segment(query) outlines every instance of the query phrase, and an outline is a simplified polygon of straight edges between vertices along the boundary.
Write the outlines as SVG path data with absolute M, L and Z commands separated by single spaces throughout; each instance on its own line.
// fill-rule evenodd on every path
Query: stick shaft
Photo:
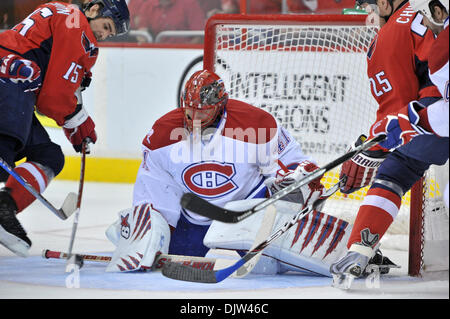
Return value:
M 80 170 L 80 177 L 78 193 L 76 209 L 73 223 L 72 227 L 72 231 L 70 240 L 68 254 L 68 258 L 71 256 L 75 239 L 75 237 L 78 225 L 80 210 L 83 191 L 84 183 L 85 169 L 86 155 L 87 145 L 87 141 L 82 142 L 82 152 Z
M 152 267 L 142 267 L 142 269 L 160 269 L 168 262 L 178 262 L 188 266 L 194 267 L 196 268 L 213 270 L 215 265 L 219 260 L 215 258 L 200 257 L 194 256 L 188 256 L 165 254 L 160 254 L 155 257 L 155 260 Z M 85 261 L 88 261 L 104 263 L 108 263 L 112 260 L 110 256 L 106 256 L 91 254 L 76 254 L 79 256 Z M 43 257 L 47 259 L 67 259 L 69 256 L 69 254 L 64 252 L 45 249 L 42 254 Z

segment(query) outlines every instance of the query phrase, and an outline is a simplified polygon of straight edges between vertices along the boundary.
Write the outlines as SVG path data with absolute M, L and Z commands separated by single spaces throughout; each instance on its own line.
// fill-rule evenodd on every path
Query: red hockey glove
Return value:
M 28 60 L 14 54 L 11 54 L 7 56 L 0 59 L 0 78 L 8 78 L 11 82 L 16 83 L 20 83 L 24 88 L 25 92 L 29 91 L 33 91 L 39 88 L 41 84 L 41 71 L 38 65 L 33 61 Z
M 84 140 L 88 139 L 88 143 L 95 143 L 97 139 L 95 128 L 95 124 L 84 108 L 80 105 L 77 105 L 77 110 L 75 114 L 68 117 L 65 122 L 63 126 L 64 132 L 69 141 L 71 142 L 76 152 L 82 152 L 82 144 Z M 89 151 L 86 152 L 89 153 Z
M 372 183 L 379 167 L 387 155 L 387 153 L 379 149 L 373 151 L 369 150 L 355 155 L 349 160 L 343 163 L 340 174 L 340 179 L 345 178 L 345 183 L 340 189 L 342 193 L 349 194 Z M 351 148 L 353 149 L 367 139 L 365 135 L 361 135 Z
M 374 137 L 380 134 L 386 134 L 386 139 L 378 144 L 388 150 L 397 148 L 411 141 L 415 136 L 426 134 L 433 134 L 418 125 L 420 120 L 419 111 L 426 107 L 416 101 L 414 101 L 409 103 L 406 107 L 400 109 L 399 113 L 395 115 L 389 115 L 384 118 L 373 125 L 371 129 L 371 133 Z
M 271 192 L 274 193 L 286 187 L 310 174 L 318 168 L 314 163 L 305 160 L 298 165 L 295 170 L 290 170 L 286 171 L 282 169 L 278 170 L 276 176 L 275 180 L 270 187 Z M 324 193 L 324 186 L 320 183 L 321 177 L 318 177 L 317 179 L 293 191 L 283 198 L 285 200 L 306 205 L 313 203 Z

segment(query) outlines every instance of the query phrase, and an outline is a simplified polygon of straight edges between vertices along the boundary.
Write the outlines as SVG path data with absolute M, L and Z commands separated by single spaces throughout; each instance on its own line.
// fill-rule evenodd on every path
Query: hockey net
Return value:
M 312 157 L 322 166 L 346 152 L 360 134 L 366 134 L 376 115 L 377 105 L 371 94 L 366 69 L 366 54 L 378 29 L 365 23 L 365 16 L 323 15 L 216 15 L 208 21 L 205 34 L 204 67 L 213 70 L 222 77 L 231 97 L 262 108 L 274 115 L 300 144 L 304 153 Z M 409 275 L 418 275 L 423 271 L 448 269 L 448 211 L 443 203 L 442 196 L 448 177 L 448 165 L 445 169 L 432 167 L 425 177 L 404 196 L 399 214 L 382 240 L 382 247 L 409 251 Z M 366 192 L 366 188 L 347 196 L 338 192 L 325 205 L 324 212 L 352 222 Z M 325 175 L 322 182 L 327 188 L 338 181 L 339 169 Z

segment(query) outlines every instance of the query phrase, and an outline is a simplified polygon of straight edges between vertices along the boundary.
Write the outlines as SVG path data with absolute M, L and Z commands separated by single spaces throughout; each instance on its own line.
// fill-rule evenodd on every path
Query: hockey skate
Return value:
M 10 195 L 8 189 L 4 188 L 0 190 L 0 244 L 1 244 L 19 256 L 26 257 L 28 256 L 28 250 L 32 244 L 25 231 L 16 217 L 17 207 L 13 199 Z
M 330 268 L 330 271 L 333 277 L 333 281 L 332 286 L 337 288 L 346 289 L 350 288 L 355 278 L 362 277 L 367 266 L 369 262 L 369 257 L 359 252 L 355 251 L 348 251 L 346 255 L 341 259 L 337 262 L 332 264 Z
M 331 265 L 330 270 L 333 277 L 333 281 L 332 286 L 337 288 L 346 289 L 350 288 L 355 278 L 366 277 L 376 270 L 380 275 L 389 273 L 391 268 L 401 268 L 388 258 L 382 255 L 381 251 L 377 248 L 371 255 L 370 248 L 362 245 L 354 244 L 343 258 Z M 369 258 L 368 254 L 373 256 Z
M 377 267 L 380 274 L 381 275 L 383 275 L 389 273 L 390 269 L 393 268 L 402 268 L 398 265 L 397 265 L 391 261 L 388 257 L 384 256 L 383 256 L 382 252 L 378 249 L 377 249 L 374 256 L 370 259 L 368 263 L 368 267 L 366 267 L 363 274 L 364 277 L 370 275 L 371 271 L 372 272 L 369 268 L 373 270 L 375 266 Z M 374 267 L 369 267 L 370 266 L 374 266 Z

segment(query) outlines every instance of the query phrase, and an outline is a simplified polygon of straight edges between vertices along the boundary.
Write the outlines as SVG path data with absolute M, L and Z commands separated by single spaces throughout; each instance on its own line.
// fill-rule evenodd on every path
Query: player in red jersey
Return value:
M 449 0 L 411 0 L 411 5 L 414 10 L 423 13 L 426 18 L 424 23 L 437 34 L 429 55 L 428 60 L 429 73 L 431 81 L 435 84 L 441 94 L 442 98 L 426 108 L 413 101 L 402 108 L 399 113 L 395 112 L 385 117 L 377 128 L 377 132 L 383 133 L 387 133 L 387 139 L 381 145 L 388 149 L 399 147 L 409 142 L 414 138 L 422 134 L 434 134 L 438 136 L 449 137 L 448 112 L 449 90 L 449 43 L 448 14 Z
M 422 134 L 434 134 L 438 136 L 445 137 L 449 137 L 449 27 L 449 20 L 448 16 L 449 6 L 449 0 L 410 0 L 411 5 L 414 10 L 422 13 L 425 17 L 425 23 L 437 36 L 432 47 L 428 58 L 429 74 L 432 81 L 438 88 L 443 98 L 425 108 L 418 104 L 419 102 L 413 101 L 404 107 L 397 113 L 390 114 L 383 119 L 377 129 L 378 132 L 387 134 L 387 139 L 381 145 L 389 149 L 399 147 L 409 142 Z M 448 182 L 444 192 L 444 200 L 448 209 L 449 205 Z
M 26 157 L 26 161 L 15 168 L 15 172 L 22 177 L 39 192 L 43 192 L 51 180 L 60 173 L 64 165 L 64 155 L 59 145 L 52 142 L 47 132 L 34 115 L 34 109 L 54 120 L 63 128 L 65 134 L 77 152 L 81 151 L 81 143 L 87 139 L 92 143 L 96 142 L 95 124 L 83 106 L 81 92 L 89 83 L 91 75 L 90 71 L 96 61 L 98 53 L 97 41 L 102 41 L 108 37 L 126 33 L 129 26 L 129 13 L 125 0 L 93 0 L 84 6 L 82 10 L 75 6 L 60 2 L 51 2 L 40 6 L 26 18 L 12 29 L 0 34 L 0 158 L 13 168 L 16 161 Z M 0 190 L 0 243 L 19 255 L 26 256 L 31 245 L 31 241 L 15 216 L 30 205 L 35 199 L 16 179 L 1 170 L 0 181 L 5 181 L 5 187 Z
M 378 146 L 344 163 L 341 170 L 341 177 L 346 177 L 346 182 L 340 191 L 350 193 L 360 188 L 371 185 L 359 210 L 347 245 L 349 250 L 346 256 L 331 266 L 330 271 L 334 274 L 336 286 L 353 277 L 360 277 L 380 240 L 398 213 L 403 195 L 420 179 L 431 164 L 442 165 L 448 160 L 448 139 L 434 135 L 423 134 L 407 144 L 390 152 L 385 148 Z M 373 1 L 357 0 L 358 4 L 377 4 L 379 17 L 384 23 L 371 45 L 367 55 L 368 68 L 367 70 L 373 96 L 378 102 L 377 120 L 370 130 L 370 135 L 375 135 L 380 122 L 386 115 L 399 111 L 411 101 L 415 100 L 424 106 L 430 105 L 440 98 L 439 92 L 430 79 L 428 72 L 428 56 L 434 41 L 433 33 L 423 23 L 423 16 L 412 9 L 408 1 L 398 0 L 379 0 Z

